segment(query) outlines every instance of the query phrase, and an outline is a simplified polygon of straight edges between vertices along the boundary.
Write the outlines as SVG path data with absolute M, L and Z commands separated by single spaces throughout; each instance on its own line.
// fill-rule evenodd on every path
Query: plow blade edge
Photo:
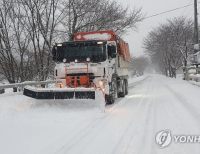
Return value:
M 80 88 L 74 89 L 70 89 L 64 90 L 66 89 L 59 90 L 61 89 L 55 90 L 56 89 L 52 90 L 38 89 L 28 88 L 24 88 L 24 90 L 23 94 L 26 96 L 37 99 L 95 99 L 95 90 L 91 88 L 89 90 L 87 89 L 78 89 Z

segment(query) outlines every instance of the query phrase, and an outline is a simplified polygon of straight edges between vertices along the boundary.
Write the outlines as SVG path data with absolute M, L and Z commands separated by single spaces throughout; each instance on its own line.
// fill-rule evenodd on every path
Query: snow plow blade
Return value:
M 30 87 L 32 88 L 24 88 L 23 96 L 24 95 L 32 98 L 39 99 L 95 99 L 95 89 L 91 88 L 59 88 L 50 89 L 40 88 L 34 88 Z

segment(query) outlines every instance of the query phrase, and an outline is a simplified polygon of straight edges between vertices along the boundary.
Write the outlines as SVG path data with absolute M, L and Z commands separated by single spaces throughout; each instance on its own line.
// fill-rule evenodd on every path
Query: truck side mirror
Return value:
M 112 58 L 116 58 L 116 46 L 108 46 L 108 58 L 110 56 Z

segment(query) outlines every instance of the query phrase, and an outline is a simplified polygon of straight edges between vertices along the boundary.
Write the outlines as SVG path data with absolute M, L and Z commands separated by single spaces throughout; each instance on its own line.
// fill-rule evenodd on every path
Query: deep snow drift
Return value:
M 51 103 L 37 103 L 34 99 L 24 96 L 20 93 L 7 93 L 0 96 L 0 145 L 1 153 L 6 154 L 20 154 L 24 153 L 35 154 L 64 154 L 68 153 L 73 154 L 95 154 L 93 153 L 105 154 L 120 153 L 118 154 L 131 153 L 142 154 L 163 153 L 170 154 L 177 153 L 186 154 L 190 153 L 195 154 L 200 154 L 200 143 L 176 143 L 172 142 L 169 146 L 162 149 L 158 148 L 155 141 L 155 135 L 162 130 L 170 130 L 173 135 L 200 135 L 200 107 L 199 103 L 200 97 L 199 93 L 200 88 L 180 79 L 172 79 L 159 75 L 150 75 L 129 80 L 129 94 L 124 98 L 119 98 L 114 105 L 106 106 L 106 113 L 101 113 L 97 107 L 77 106 L 73 104 L 78 101 L 72 101 L 66 105 L 63 101 Z M 98 99 L 95 101 L 103 101 Z

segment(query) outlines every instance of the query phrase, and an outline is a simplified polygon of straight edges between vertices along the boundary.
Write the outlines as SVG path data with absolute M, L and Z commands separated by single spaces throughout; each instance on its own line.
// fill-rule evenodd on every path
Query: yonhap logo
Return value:
M 174 135 L 172 136 L 170 131 L 168 130 L 162 130 L 164 131 L 159 131 L 161 132 L 157 133 L 155 140 L 156 138 L 156 142 L 159 148 L 163 148 L 169 145 L 172 141 L 173 139 L 174 141 L 174 143 L 200 143 L 200 135 Z
M 160 131 L 156 136 L 156 143 L 158 144 L 159 148 L 163 148 L 169 145 L 170 144 L 172 139 L 170 131 L 166 130 L 162 130 L 164 131 Z

